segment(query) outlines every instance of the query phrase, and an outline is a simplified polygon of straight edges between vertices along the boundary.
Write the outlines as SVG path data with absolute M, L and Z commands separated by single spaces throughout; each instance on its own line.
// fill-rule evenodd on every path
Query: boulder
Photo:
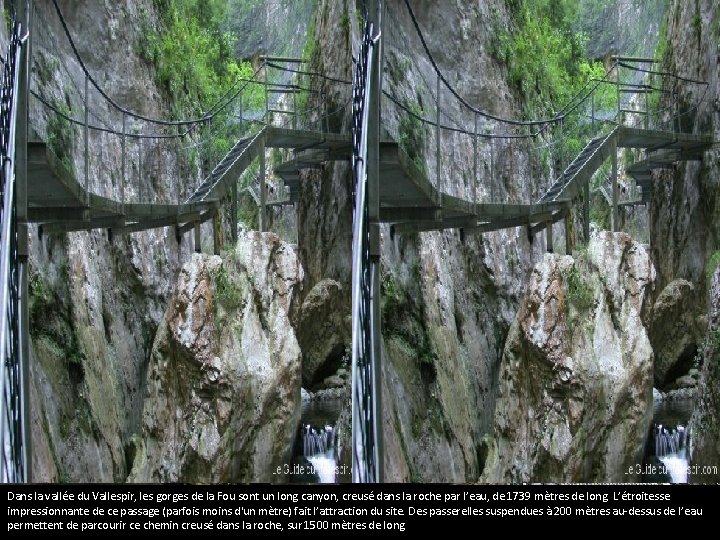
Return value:
M 236 482 L 280 482 L 284 476 L 274 474 L 277 467 L 288 463 L 300 413 L 300 372 L 301 354 L 290 320 L 291 305 L 303 272 L 293 248 L 283 243 L 272 233 L 247 232 L 240 235 L 235 251 L 224 257 L 195 254 L 180 272 L 175 290 L 153 344 L 148 370 L 142 432 L 136 445 L 134 465 L 129 480 L 140 482 L 182 482 L 205 483 Z
M 636 479 L 626 473 L 630 467 L 642 462 L 643 446 L 651 422 L 653 393 L 652 378 L 653 352 L 640 315 L 656 273 L 646 250 L 623 233 L 598 232 L 592 236 L 587 255 L 578 259 L 548 253 L 532 272 L 528 288 L 507 339 L 503 353 L 493 439 L 487 443 L 487 458 L 482 480 L 489 482 L 628 482 Z
M 350 298 L 339 282 L 331 279 L 323 279 L 312 288 L 302 303 L 297 326 L 297 336 L 303 354 L 302 369 L 303 386 L 312 387 L 318 382 L 318 378 L 335 372 L 341 364 L 346 345 L 350 343 L 351 330 L 348 317 L 350 310 Z
M 693 313 L 692 305 L 695 288 L 691 282 L 683 279 L 674 279 L 660 293 L 655 301 L 650 314 L 649 331 L 649 337 L 655 354 L 654 373 L 655 385 L 661 388 L 672 382 L 679 375 L 685 373 L 692 367 L 696 349 L 696 345 L 699 341 L 700 331 Z
M 684 375 L 675 380 L 674 385 L 677 388 L 691 388 L 695 387 L 697 383 L 696 379 L 689 375 Z

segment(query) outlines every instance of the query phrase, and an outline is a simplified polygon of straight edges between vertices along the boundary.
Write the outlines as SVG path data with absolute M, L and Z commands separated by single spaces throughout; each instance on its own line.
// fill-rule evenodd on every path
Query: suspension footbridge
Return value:
M 650 203 L 656 178 L 651 172 L 687 160 L 698 160 L 713 143 L 709 136 L 683 128 L 686 118 L 698 112 L 698 103 L 679 102 L 677 81 L 707 88 L 707 84 L 656 70 L 654 59 L 614 57 L 603 78 L 592 80 L 553 116 L 537 120 L 505 119 L 471 105 L 452 86 L 431 55 L 409 2 L 404 2 L 431 66 L 434 80 L 416 93 L 425 96 L 425 108 L 383 81 L 384 51 L 401 50 L 405 37 L 383 36 L 381 2 L 370 0 L 355 59 L 352 81 L 295 67 L 307 64 L 304 60 L 264 57 L 252 77 L 241 79 L 200 117 L 183 121 L 151 118 L 117 104 L 95 79 L 74 46 L 72 34 L 56 2 L 54 8 L 85 80 L 76 81 L 70 109 L 61 107 L 29 73 L 28 41 L 36 29 L 21 1 L 4 60 L 2 96 L 2 139 L 3 167 L 1 301 L 4 396 L 2 402 L 3 482 L 30 480 L 28 413 L 27 224 L 37 223 L 39 235 L 105 229 L 110 237 L 154 228 L 173 227 L 178 241 L 193 230 L 194 249 L 200 250 L 201 223 L 220 219 L 222 205 L 231 205 L 229 228 L 235 237 L 237 229 L 238 179 L 255 167 L 250 188 L 258 192 L 259 228 L 266 231 L 268 208 L 298 203 L 310 170 L 335 161 L 350 161 L 353 173 L 352 349 L 354 481 L 383 481 L 382 455 L 379 300 L 380 224 L 390 224 L 390 235 L 460 228 L 462 236 L 524 226 L 530 238 L 545 230 L 547 249 L 553 251 L 553 223 L 579 221 L 588 239 L 590 191 L 606 163 L 611 164 L 599 187 L 608 195 L 613 229 L 617 231 L 620 206 Z M 644 155 L 625 170 L 634 183 L 624 200 L 620 195 L 617 149 L 644 150 Z M 507 179 L 534 173 L 552 179 L 542 191 L 510 192 Z M 268 198 L 267 149 L 291 150 L 289 158 L 270 168 L 281 185 L 273 199 Z M 152 171 L 172 171 L 191 188 L 167 193 L 156 183 Z M 530 158 L 525 172 L 512 170 L 513 154 L 545 151 L 546 159 Z M 219 131 L 233 143 L 222 155 L 206 149 Z M 109 165 L 97 151 L 106 144 L 119 150 L 119 161 Z M 646 97 L 654 90 L 665 95 L 666 108 L 651 110 Z M 261 110 L 251 110 L 248 95 L 259 87 L 265 102 Z M 570 135 L 583 143 L 573 154 L 560 142 Z M 83 150 L 72 155 L 57 140 L 80 142 Z M 329 87 L 347 97 L 340 105 L 330 106 Z M 608 91 L 616 98 L 610 113 L 596 105 L 607 99 Z M 629 76 L 639 73 L 656 78 L 655 86 Z M 304 91 L 311 106 L 297 107 L 297 95 Z M 29 117 L 45 119 L 37 126 L 26 124 Z M 111 179 L 94 186 L 92 179 L 104 175 Z M 214 238 L 214 252 L 221 250 L 221 238 Z M 268 76 L 271 70 L 296 79 Z M 106 117 L 93 105 L 102 101 Z M 30 116 L 29 107 L 40 108 Z

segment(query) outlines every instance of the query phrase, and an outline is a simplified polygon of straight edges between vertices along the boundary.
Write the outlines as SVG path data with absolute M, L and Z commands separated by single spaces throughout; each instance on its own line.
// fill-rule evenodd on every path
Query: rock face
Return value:
M 271 474 L 277 466 L 290 462 L 290 451 L 299 421 L 300 405 L 300 350 L 290 322 L 290 314 L 303 272 L 293 248 L 280 242 L 275 234 L 250 232 L 241 234 L 235 251 L 224 258 L 195 254 L 180 272 L 176 290 L 155 339 L 148 374 L 142 433 L 137 446 L 134 467 L 129 479 L 140 482 L 280 482 L 284 476 Z
M 303 354 L 302 376 L 304 386 L 310 387 L 319 382 L 337 370 L 346 348 L 350 343 L 351 331 L 349 317 L 350 307 L 347 303 L 348 295 L 344 293 L 342 285 L 337 281 L 330 279 L 323 279 L 314 286 L 303 301 L 297 326 L 298 330 L 298 338 Z
M 652 413 L 652 375 L 653 353 L 641 315 L 656 274 L 647 252 L 625 233 L 594 233 L 588 248 L 586 259 L 548 254 L 532 273 L 528 289 L 505 345 L 500 376 L 500 386 L 495 415 L 495 439 L 488 444 L 489 455 L 482 480 L 490 482 L 627 482 L 635 479 L 625 474 L 629 466 L 642 462 L 642 452 Z
M 709 279 L 715 270 L 720 248 L 720 232 L 717 225 L 720 214 L 720 146 L 716 145 L 704 152 L 702 161 L 689 161 L 669 170 L 656 172 L 651 210 L 651 245 L 661 287 L 680 277 L 692 282 L 695 288 L 690 305 L 692 315 L 698 319 L 707 315 L 707 323 L 699 326 L 707 329 L 705 339 L 697 344 L 704 362 L 697 388 L 697 409 L 693 417 L 692 459 L 696 464 L 718 465 L 720 432 L 717 419 L 720 415 L 720 374 L 718 370 L 717 333 L 717 284 Z M 666 52 L 661 70 L 679 73 L 688 78 L 707 81 L 708 85 L 694 85 L 684 81 L 677 81 L 677 94 L 680 98 L 681 127 L 684 132 L 709 134 L 715 141 L 720 140 L 720 50 L 718 46 L 718 30 L 720 26 L 720 13 L 714 0 L 687 2 L 671 0 L 668 11 Z M 718 476 L 691 477 L 691 481 L 718 481 Z M 660 108 L 668 104 L 661 102 Z
M 655 354 L 654 374 L 655 380 L 655 385 L 662 388 L 673 381 L 678 375 L 686 373 L 692 366 L 699 339 L 702 332 L 698 331 L 696 319 L 693 314 L 693 309 L 691 302 L 695 292 L 695 287 L 689 281 L 682 279 L 676 279 L 669 283 L 658 296 L 653 306 L 651 315 L 649 335 Z
M 383 407 L 386 481 L 462 482 L 478 480 L 483 435 L 492 428 L 499 364 L 502 347 L 535 257 L 544 251 L 544 240 L 538 237 L 532 247 L 521 228 L 461 238 L 457 230 L 391 236 L 388 226 L 382 226 Z M 523 107 L 506 80 L 506 72 L 490 52 L 499 31 L 509 29 L 510 19 L 504 1 L 483 2 L 419 2 L 413 4 L 420 25 L 441 70 L 450 75 L 456 89 L 474 105 L 504 116 L 515 116 Z M 351 184 L 348 164 L 336 163 L 309 175 L 309 180 L 301 183 L 298 216 L 301 256 L 306 273 L 306 292 L 328 277 L 341 283 L 349 306 L 350 247 L 352 216 Z M 435 77 L 403 2 L 386 2 L 384 20 L 385 89 L 405 103 L 423 102 L 431 118 Z M 511 200 L 533 200 L 542 179 L 531 172 L 531 164 L 521 145 L 498 139 L 491 154 L 490 144 L 479 144 L 478 201 L 489 201 L 491 180 L 490 163 L 503 172 L 501 181 L 494 183 L 495 197 Z M 350 39 L 358 38 L 355 4 L 324 0 L 319 1 L 315 26 L 316 39 L 325 45 L 317 49 L 316 70 L 341 78 L 351 78 Z M 472 140 L 448 134 L 441 146 L 441 173 L 447 193 L 472 199 Z M 419 142 L 417 160 L 429 171 L 436 171 L 434 131 L 418 129 Z M 400 140 L 402 114 L 388 99 L 383 101 L 383 126 L 395 140 Z M 443 109 L 450 119 L 463 119 L 472 131 L 472 119 L 448 92 L 443 98 Z M 350 102 L 348 87 L 337 85 L 335 104 Z M 337 30 L 343 20 L 350 22 L 350 36 Z
M 703 359 L 703 367 L 700 374 L 696 404 L 690 423 L 691 437 L 690 446 L 691 462 L 705 472 L 714 470 L 714 473 L 691 475 L 689 480 L 694 483 L 715 483 L 720 482 L 720 474 L 717 467 L 720 462 L 720 308 L 720 268 L 713 275 L 710 294 L 711 300 L 707 331 L 707 336 L 702 353 Z M 702 466 L 710 466 L 707 470 Z
M 130 437 L 140 429 L 148 355 L 181 262 L 188 261 L 193 245 L 186 239 L 179 245 L 171 227 L 119 236 L 111 243 L 104 230 L 38 236 L 37 227 L 30 225 L 30 319 L 33 356 L 31 360 L 32 377 L 33 449 L 46 449 L 33 462 L 33 478 L 74 482 L 103 482 L 124 481 L 130 468 L 125 456 Z M 152 27 L 156 24 L 153 1 L 145 0 L 125 4 L 105 0 L 96 2 L 58 1 L 81 57 L 96 80 L 121 105 L 152 117 L 170 117 L 170 104 L 156 84 L 152 68 L 142 56 L 143 20 Z M 45 99 L 68 109 L 71 116 L 82 119 L 83 72 L 73 54 L 51 2 L 34 2 L 34 25 L 32 29 L 32 88 Z M 136 142 L 128 142 L 126 197 L 137 202 L 139 188 L 148 199 L 174 197 L 198 182 L 191 174 L 177 175 L 176 152 L 170 144 L 145 142 L 141 167 Z M 65 125 L 36 99 L 29 97 L 31 136 L 47 141 L 53 135 L 67 165 L 83 176 L 84 166 L 82 131 Z M 120 199 L 121 137 L 99 136 L 91 130 L 89 180 L 92 192 Z M 91 124 L 117 128 L 122 125 L 120 116 L 91 89 Z M 128 132 L 151 129 L 128 118 Z

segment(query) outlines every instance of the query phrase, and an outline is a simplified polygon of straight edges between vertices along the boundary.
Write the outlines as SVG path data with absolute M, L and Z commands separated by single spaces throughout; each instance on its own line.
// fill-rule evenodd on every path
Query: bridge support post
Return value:
M 569 209 L 567 215 L 563 220 L 565 229 L 565 252 L 567 255 L 571 255 L 574 248 L 573 220 L 573 213 L 572 209 Z
M 583 188 L 583 236 L 586 247 L 589 243 L 590 239 L 590 198 L 589 181 L 585 181 Z
M 554 253 L 553 238 L 553 224 L 552 220 L 546 221 L 546 248 L 548 253 Z
M 259 157 L 260 163 L 260 196 L 259 219 L 259 228 L 260 232 L 266 232 L 267 228 L 266 202 L 267 194 L 266 188 L 265 159 L 265 141 L 263 140 L 261 145 Z
M 612 197 L 611 220 L 611 228 L 612 232 L 617 232 L 619 228 L 618 200 L 619 196 L 617 166 L 617 143 L 614 139 L 611 148 L 611 165 Z
M 212 222 L 213 224 L 213 252 L 215 255 L 219 255 L 222 247 L 222 241 L 221 237 L 222 233 L 222 223 L 220 215 L 220 212 L 216 212 L 213 216 Z
M 201 253 L 202 249 L 201 244 L 201 223 L 197 220 L 194 227 L 194 251 L 197 253 Z
M 237 242 L 238 236 L 237 231 L 238 219 L 237 221 L 238 205 L 238 195 L 237 182 L 236 180 L 232 182 L 231 193 L 231 215 L 230 219 L 231 233 L 231 237 L 233 245 L 234 247 Z

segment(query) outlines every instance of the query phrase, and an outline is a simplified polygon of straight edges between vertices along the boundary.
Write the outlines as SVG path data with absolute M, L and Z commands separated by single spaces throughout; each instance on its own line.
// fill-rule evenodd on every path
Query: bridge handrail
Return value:
M 374 418 L 373 399 L 373 361 L 371 313 L 371 263 L 369 253 L 368 203 L 367 198 L 368 121 L 370 96 L 370 81 L 372 76 L 374 53 L 373 27 L 366 22 L 353 80 L 352 168 L 354 177 L 354 201 L 352 255 L 352 294 L 351 305 L 352 335 L 352 444 L 353 460 L 352 473 L 354 482 L 375 482 L 380 474 L 375 437 L 375 424 L 380 419 Z
M 2 445 L 2 482 L 23 482 L 29 473 L 24 454 L 28 436 L 23 427 L 23 416 L 28 413 L 24 409 L 21 397 L 24 378 L 29 375 L 23 371 L 22 349 L 19 345 L 19 272 L 15 207 L 15 135 L 18 110 L 18 92 L 20 73 L 21 48 L 27 36 L 22 37 L 20 24 L 13 20 L 11 35 L 3 71 L 2 92 L 2 119 L 0 127 L 2 162 L 2 202 L 0 206 L 0 310 L 0 359 L 3 364 L 3 395 L 0 401 L 0 414 Z

